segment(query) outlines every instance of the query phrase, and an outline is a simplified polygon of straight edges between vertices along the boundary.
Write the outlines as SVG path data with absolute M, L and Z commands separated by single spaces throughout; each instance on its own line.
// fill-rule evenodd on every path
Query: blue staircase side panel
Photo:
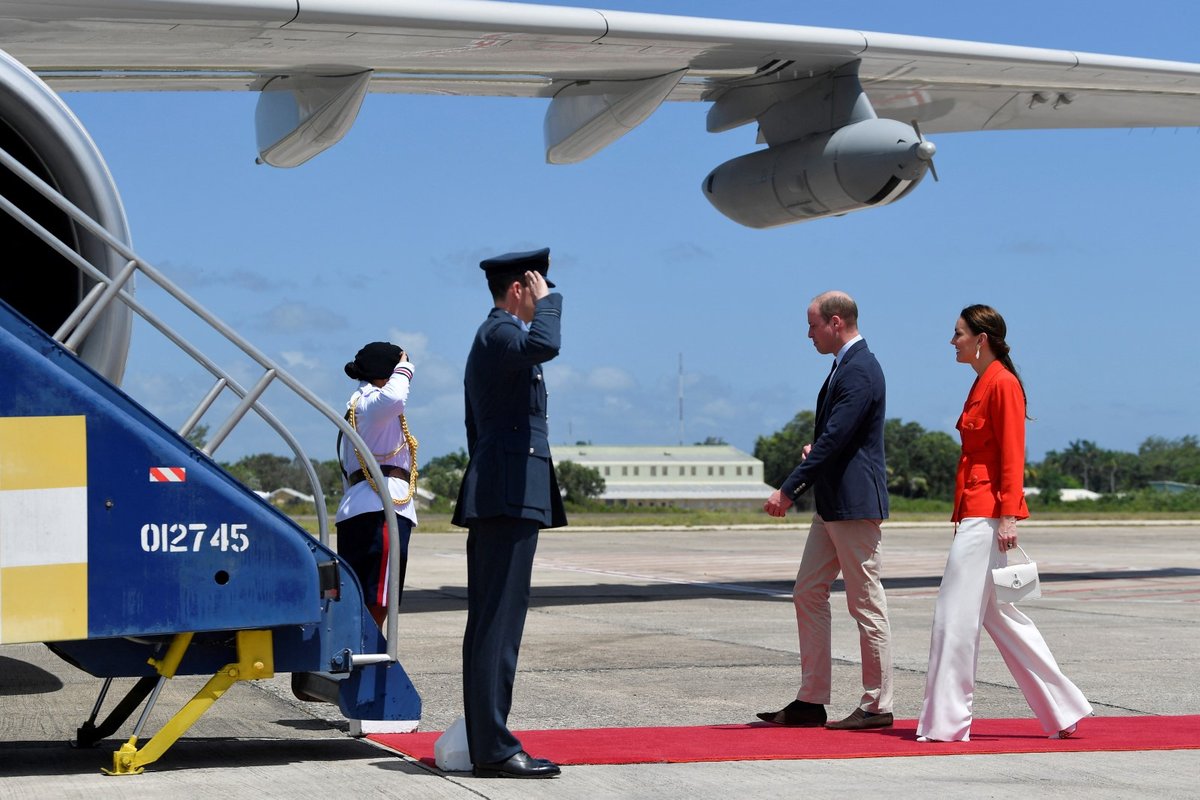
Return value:
M 116 387 L 97 374 L 0 301 L 0 417 L 85 417 L 87 458 L 87 635 L 94 638 L 273 627 L 319 623 L 323 616 L 316 563 L 335 557 L 284 515 L 262 501 Z M 187 478 L 181 482 L 152 482 L 151 468 L 183 468 Z M 351 575 L 343 602 L 362 603 Z M 20 531 L 5 531 L 6 538 L 20 536 Z
M 275 671 L 343 673 L 340 704 L 345 713 L 363 719 L 413 720 L 420 718 L 421 700 L 400 663 L 386 663 L 351 669 L 351 655 L 384 652 L 387 645 L 365 608 L 358 579 L 334 553 L 240 483 L 167 426 L 0 300 L 0 417 L 7 421 L 57 417 L 82 418 L 86 453 L 86 521 L 70 523 L 86 525 L 87 638 L 49 642 L 55 653 L 99 678 L 153 674 L 147 658 L 162 658 L 175 633 L 196 633 L 175 674 L 212 674 L 237 658 L 233 629 L 271 630 Z M 37 552 L 39 539 L 11 526 L 0 532 L 7 552 Z M 336 596 L 323 597 L 317 564 L 339 560 Z M 31 456 L 54 466 L 53 456 L 38 448 Z M 162 476 L 162 467 L 179 480 L 152 480 L 152 469 Z
M 422 701 L 401 664 L 395 661 L 367 666 L 353 671 L 339 687 L 339 709 L 348 719 L 371 720 L 421 720 Z
M 422 711 L 422 700 L 403 667 L 398 661 L 368 665 L 354 669 L 340 685 L 338 703 L 341 712 L 349 719 L 370 720 L 420 720 Z M 371 647 L 364 652 L 384 652 L 386 641 L 378 629 L 371 623 L 368 615 L 364 625 L 364 634 Z
M 344 673 L 351 669 L 351 654 L 386 652 L 386 643 L 362 602 L 361 590 L 352 571 L 344 568 L 340 571 L 339 598 L 321 600 L 321 620 L 316 623 L 270 628 L 273 638 L 275 672 L 321 672 Z M 70 663 L 97 677 L 138 677 L 155 673 L 148 658 L 163 658 L 173 637 L 168 635 L 146 637 L 80 640 L 51 643 L 51 649 Z M 237 659 L 236 642 L 228 631 L 200 632 L 194 636 L 176 671 L 180 675 L 210 675 Z M 414 719 L 418 717 L 401 716 L 394 719 Z M 404 709 L 411 712 L 411 704 Z

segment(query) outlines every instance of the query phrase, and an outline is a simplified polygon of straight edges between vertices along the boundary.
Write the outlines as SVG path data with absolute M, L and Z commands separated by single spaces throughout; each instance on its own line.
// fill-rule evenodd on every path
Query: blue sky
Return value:
M 1196 179 L 1200 172 L 1200 134 L 1192 130 L 997 132 L 937 136 L 940 183 L 926 181 L 909 198 L 882 209 L 760 232 L 743 228 L 716 213 L 698 188 L 712 166 L 755 149 L 753 125 L 715 136 L 704 131 L 704 104 L 670 104 L 620 141 L 583 164 L 557 168 L 544 164 L 541 129 L 546 101 L 369 95 L 353 130 L 333 149 L 293 171 L 254 165 L 253 94 L 66 94 L 102 150 L 122 192 L 137 251 L 339 408 L 353 387 L 340 368 L 364 342 L 387 338 L 409 349 L 418 367 L 409 417 L 424 459 L 463 447 L 461 372 L 472 334 L 491 306 L 476 263 L 492 253 L 549 245 L 564 305 L 562 355 L 548 366 L 552 443 L 678 443 L 678 358 L 684 361 L 686 443 L 717 435 L 746 450 L 812 403 L 829 364 L 805 338 L 804 310 L 811 296 L 831 287 L 848 290 L 860 302 L 861 328 L 888 375 L 888 415 L 950 433 L 974 373 L 955 362 L 948 341 L 959 308 L 978 301 L 995 305 L 1009 320 L 1010 342 L 1030 395 L 1029 457 L 1086 437 L 1107 448 L 1132 450 L 1147 437 L 1200 434 L 1200 383 L 1192 319 L 1199 295 Z M 902 4 L 869 1 L 853 3 L 608 2 L 601 7 L 865 29 L 1179 60 L 1199 60 L 1200 7 L 1185 2 L 1040 2 Z M 210 383 L 147 329 L 138 327 L 126 380 L 129 392 L 174 425 L 184 420 Z M 267 398 L 314 458 L 333 457 L 333 431 L 273 392 Z M 287 450 L 263 427 L 249 427 L 216 453 L 223 461 L 251 452 Z M 143 282 L 142 297 L 155 308 L 165 308 Z

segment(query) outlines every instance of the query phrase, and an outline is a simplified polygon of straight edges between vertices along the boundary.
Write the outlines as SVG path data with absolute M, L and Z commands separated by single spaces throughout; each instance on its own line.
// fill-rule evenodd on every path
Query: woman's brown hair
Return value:
M 1007 370 L 1013 374 L 1017 379 L 1027 406 L 1028 402 L 1025 388 L 1020 376 L 1011 359 L 1009 346 L 1005 339 L 1007 330 L 1003 317 L 992 307 L 981 304 L 974 304 L 963 309 L 960 315 L 966 325 L 974 335 L 986 334 L 993 354 Z

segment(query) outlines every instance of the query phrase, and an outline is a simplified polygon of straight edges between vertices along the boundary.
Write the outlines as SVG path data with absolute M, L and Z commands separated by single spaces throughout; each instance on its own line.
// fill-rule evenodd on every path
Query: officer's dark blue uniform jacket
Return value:
M 465 527 L 477 520 L 500 516 L 537 520 L 543 528 L 566 525 L 565 513 L 548 446 L 547 397 L 541 364 L 557 356 L 560 348 L 561 295 L 553 292 L 537 302 L 529 331 L 523 331 L 519 322 L 504 309 L 494 308 L 477 333 L 467 361 L 464 380 L 469 463 L 462 482 L 452 523 Z
M 883 434 L 885 419 L 885 385 L 883 372 L 864 340 L 852 345 L 818 398 L 813 443 L 809 454 L 781 485 L 781 493 L 794 501 L 809 486 L 813 486 L 816 511 L 826 521 L 888 518 L 888 502 Z

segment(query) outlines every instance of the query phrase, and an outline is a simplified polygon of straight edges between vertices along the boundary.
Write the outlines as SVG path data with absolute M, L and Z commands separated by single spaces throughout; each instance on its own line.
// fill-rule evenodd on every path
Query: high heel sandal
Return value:
M 1052 734 L 1047 738 L 1054 739 L 1066 739 L 1071 737 L 1077 730 L 1077 722 L 1065 729 L 1061 730 L 1054 734 Z

